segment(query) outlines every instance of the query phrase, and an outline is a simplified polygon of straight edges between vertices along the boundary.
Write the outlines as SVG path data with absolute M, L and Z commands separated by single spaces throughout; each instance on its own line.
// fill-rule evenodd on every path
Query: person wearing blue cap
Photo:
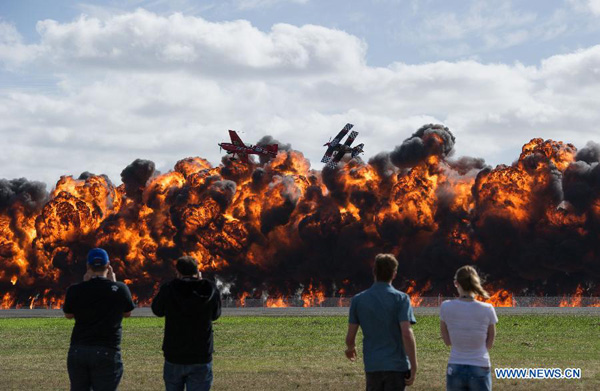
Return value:
M 123 367 L 120 348 L 122 332 L 122 317 L 129 317 L 135 306 L 128 288 L 123 282 L 117 282 L 115 274 L 110 264 L 108 253 L 104 249 L 96 248 L 89 251 L 87 258 L 87 270 L 83 278 L 83 282 L 70 286 L 67 290 L 63 310 L 67 319 L 75 319 L 75 324 L 71 336 L 70 347 L 67 360 L 67 366 L 72 390 L 116 390 L 123 374 Z

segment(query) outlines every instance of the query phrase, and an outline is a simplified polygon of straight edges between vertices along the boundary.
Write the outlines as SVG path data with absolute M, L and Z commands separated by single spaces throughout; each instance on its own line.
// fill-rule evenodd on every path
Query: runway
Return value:
M 348 307 L 297 307 L 277 308 L 255 307 L 253 308 L 223 308 L 223 316 L 270 316 L 274 317 L 289 316 L 348 316 Z M 600 307 L 497 307 L 496 311 L 498 315 L 568 315 L 591 316 L 600 316 Z M 6 310 L 0 310 L 0 318 L 56 318 L 63 317 L 63 312 L 59 309 L 8 309 Z M 414 307 L 415 316 L 439 315 L 439 307 Z M 154 316 L 148 307 L 134 309 L 132 313 L 132 317 L 150 317 Z

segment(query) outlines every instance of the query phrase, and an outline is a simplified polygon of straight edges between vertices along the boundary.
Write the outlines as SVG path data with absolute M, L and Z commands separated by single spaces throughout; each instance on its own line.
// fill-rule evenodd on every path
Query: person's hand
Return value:
M 202 279 L 202 274 L 199 270 L 198 273 L 198 279 Z
M 356 360 L 357 356 L 356 348 L 354 347 L 349 347 L 345 350 L 345 354 L 348 359 L 353 362 Z
M 417 368 L 416 367 L 412 367 L 410 371 L 410 377 L 405 380 L 405 385 L 407 386 L 411 386 L 414 382 L 415 381 Z
M 108 269 L 107 278 L 111 281 L 116 282 L 116 278 L 115 274 L 111 265 L 108 265 Z

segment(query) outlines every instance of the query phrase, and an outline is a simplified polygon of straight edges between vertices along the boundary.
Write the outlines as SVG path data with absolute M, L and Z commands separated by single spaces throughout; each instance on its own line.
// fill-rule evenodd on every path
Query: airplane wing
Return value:
M 229 130 L 229 134 L 231 139 L 232 144 L 236 145 L 237 146 L 245 146 L 241 139 L 238 135 L 236 131 L 232 130 Z
M 327 162 L 327 166 L 331 168 L 335 168 L 337 165 L 337 164 L 343 157 L 346 153 L 342 148 L 341 150 L 339 150 L 331 160 Z
M 337 167 L 337 164 L 338 162 L 332 160 L 330 161 L 326 164 L 326 167 L 333 169 Z
M 353 124 L 347 123 L 344 127 L 336 136 L 331 142 L 330 145 L 333 147 L 337 146 L 343 138 L 350 130 L 353 126 Z
M 326 167 L 333 169 L 337 167 L 339 161 L 335 160 L 336 159 L 331 159 L 326 165 Z M 339 152 L 338 153 L 339 155 Z
M 358 132 L 354 131 L 352 131 L 344 144 L 346 146 L 350 146 L 356 138 L 358 134 Z
M 332 157 L 335 148 L 331 147 L 329 147 L 323 157 L 321 161 L 323 163 L 328 163 L 331 159 L 331 155 Z

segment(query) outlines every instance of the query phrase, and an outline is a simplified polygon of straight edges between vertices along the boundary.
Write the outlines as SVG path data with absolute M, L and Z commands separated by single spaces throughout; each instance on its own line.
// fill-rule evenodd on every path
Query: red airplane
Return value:
M 231 143 L 217 143 L 221 148 L 225 150 L 227 154 L 236 155 L 245 163 L 249 163 L 248 155 L 253 154 L 266 156 L 270 158 L 276 157 L 278 152 L 278 144 L 274 144 L 263 146 L 244 144 L 238 134 L 233 130 L 229 130 L 229 134 L 231 139 Z

